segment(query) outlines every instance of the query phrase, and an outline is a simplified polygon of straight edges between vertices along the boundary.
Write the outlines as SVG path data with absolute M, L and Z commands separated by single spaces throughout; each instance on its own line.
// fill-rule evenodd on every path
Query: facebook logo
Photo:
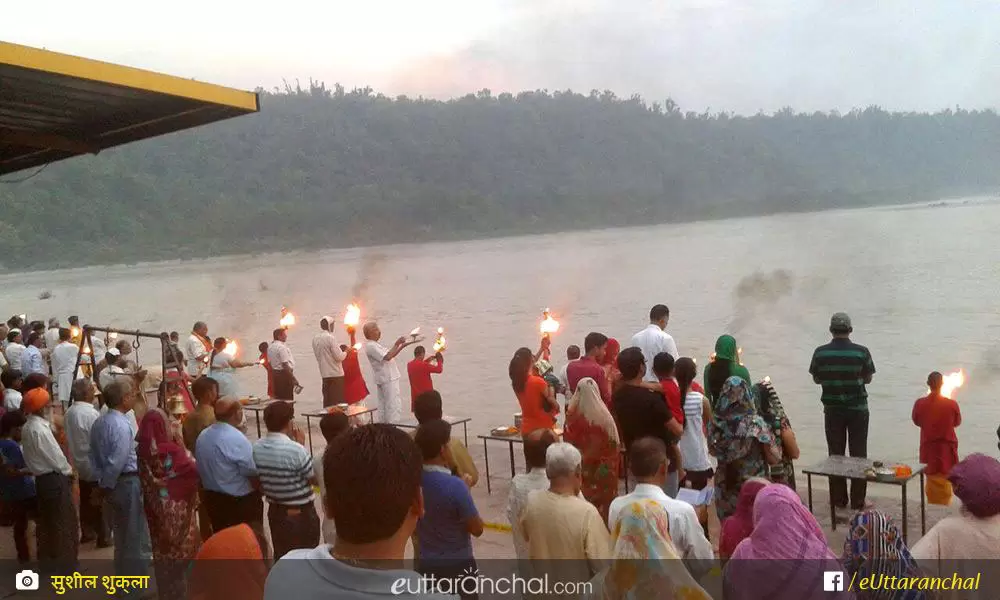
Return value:
M 823 583 L 824 591 L 829 592 L 839 592 L 843 591 L 844 585 L 844 573 L 840 571 L 826 571 L 824 574 L 824 579 Z

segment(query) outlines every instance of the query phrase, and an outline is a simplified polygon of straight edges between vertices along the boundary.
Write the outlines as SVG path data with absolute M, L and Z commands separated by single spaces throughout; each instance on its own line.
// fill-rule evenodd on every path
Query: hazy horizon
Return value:
M 493 0 L 432 0 L 418 4 L 401 0 L 373 0 L 363 3 L 287 0 L 276 8 L 246 10 L 245 3 L 223 0 L 210 3 L 178 0 L 168 10 L 116 0 L 104 1 L 99 8 L 54 0 L 39 0 L 31 4 L 6 7 L 0 39 L 247 89 L 283 87 L 283 80 L 307 82 L 309 78 L 350 88 L 369 86 L 385 94 L 445 99 L 488 88 L 495 94 L 535 89 L 588 91 L 610 89 L 623 98 L 638 93 L 651 102 L 672 98 L 684 110 L 750 114 L 789 107 L 804 112 L 852 109 L 875 105 L 894 111 L 934 111 L 949 108 L 983 109 L 1000 107 L 1000 4 L 976 0 L 956 5 L 920 0 L 854 5 L 833 0 L 759 1 L 751 6 L 737 0 L 676 0 L 668 4 L 644 0 Z

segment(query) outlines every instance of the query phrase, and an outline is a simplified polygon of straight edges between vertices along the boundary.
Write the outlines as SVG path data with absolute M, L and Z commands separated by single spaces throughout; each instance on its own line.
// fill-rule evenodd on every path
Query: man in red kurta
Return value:
M 440 351 L 430 358 L 425 358 L 426 352 L 424 346 L 417 346 L 414 351 L 414 359 L 407 364 L 407 369 L 411 392 L 411 413 L 413 409 L 413 404 L 415 400 L 421 393 L 433 390 L 432 374 L 439 374 L 443 372 L 443 356 Z
M 929 394 L 915 402 L 912 413 L 912 422 L 921 429 L 919 459 L 926 465 L 928 502 L 935 504 L 949 504 L 951 497 L 950 484 L 946 481 L 951 469 L 958 461 L 958 441 L 955 429 L 961 424 L 961 413 L 957 402 L 940 394 L 944 376 L 938 372 L 933 372 L 928 377 Z

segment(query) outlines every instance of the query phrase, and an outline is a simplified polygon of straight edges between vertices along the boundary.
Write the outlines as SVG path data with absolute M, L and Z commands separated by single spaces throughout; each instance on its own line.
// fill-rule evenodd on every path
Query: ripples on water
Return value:
M 378 319 L 388 340 L 421 325 L 425 331 L 446 326 L 449 343 L 444 374 L 435 378 L 449 413 L 473 416 L 472 434 L 509 422 L 517 407 L 506 374 L 510 354 L 520 345 L 535 346 L 541 309 L 551 307 L 563 324 L 554 344 L 558 355 L 595 329 L 625 342 L 646 323 L 650 305 L 664 301 L 673 311 L 669 328 L 682 352 L 704 364 L 717 336 L 732 326 L 754 379 L 769 375 L 783 398 L 807 461 L 825 454 L 819 391 L 806 371 L 814 347 L 826 342 L 829 314 L 843 309 L 853 317 L 856 341 L 870 347 L 878 370 L 871 387 L 870 455 L 916 457 L 919 433 L 909 420 L 913 400 L 923 394 L 928 371 L 966 368 L 970 380 L 957 396 L 966 419 L 959 431 L 961 454 L 977 451 L 995 455 L 1000 406 L 992 390 L 1000 384 L 1000 319 L 996 307 L 1000 277 L 1000 206 L 987 202 L 957 203 L 948 206 L 883 208 L 448 243 L 80 269 L 0 278 L 0 314 L 27 312 L 32 318 L 78 314 L 88 323 L 154 331 L 177 330 L 185 337 L 195 319 L 208 321 L 212 336 L 235 337 L 246 351 L 269 339 L 284 304 L 300 317 L 290 336 L 306 405 L 320 405 L 320 382 L 310 344 L 322 314 L 341 316 L 355 289 L 362 292 L 364 317 Z M 263 395 L 264 373 L 254 368 L 240 373 L 244 391 Z M 788 280 L 772 289 L 747 288 L 748 277 L 773 277 L 777 270 Z M 158 353 L 146 345 L 140 357 L 157 362 Z M 53 299 L 38 301 L 42 289 L 53 290 Z M 363 263 L 372 271 L 367 280 L 357 272 Z

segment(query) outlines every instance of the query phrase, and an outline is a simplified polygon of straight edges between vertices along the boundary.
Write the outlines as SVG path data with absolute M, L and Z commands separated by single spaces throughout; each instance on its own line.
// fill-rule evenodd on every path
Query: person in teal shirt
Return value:
M 714 402 L 719 396 L 723 385 L 728 378 L 734 376 L 739 377 L 752 387 L 749 371 L 740 363 L 738 347 L 734 337 L 727 334 L 720 336 L 717 340 L 715 347 L 714 359 L 705 367 L 703 381 L 706 394 L 714 406 Z

